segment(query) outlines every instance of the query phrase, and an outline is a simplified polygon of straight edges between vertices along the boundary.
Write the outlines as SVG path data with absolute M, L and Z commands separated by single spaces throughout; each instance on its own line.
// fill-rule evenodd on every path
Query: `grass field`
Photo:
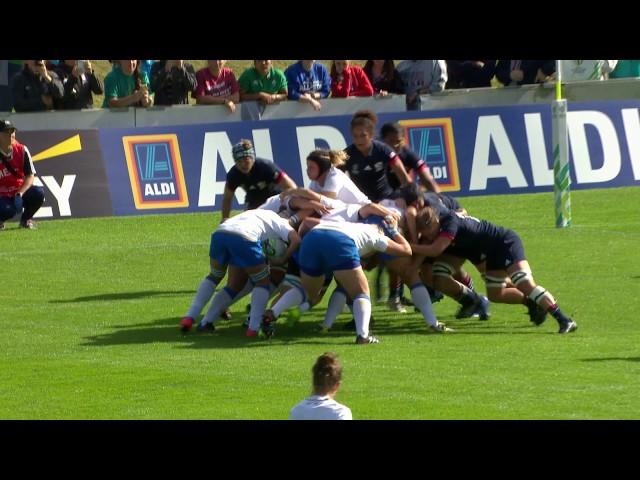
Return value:
M 530 326 L 522 306 L 493 305 L 489 322 L 452 319 L 457 305 L 449 299 L 435 305 L 439 318 L 458 331 L 449 335 L 428 334 L 418 314 L 394 315 L 378 304 L 374 309 L 380 345 L 354 346 L 354 335 L 339 328 L 350 318 L 341 314 L 337 330 L 324 337 L 311 332 L 325 310 L 318 307 L 294 326 L 281 324 L 273 341 L 244 338 L 241 327 L 246 301 L 234 306 L 231 322 L 220 322 L 216 333 L 180 336 L 177 323 L 188 307 L 195 289 L 207 272 L 209 237 L 219 219 L 217 213 L 42 221 L 38 232 L 18 230 L 13 222 L 0 235 L 3 283 L 0 292 L 0 419 L 286 419 L 290 408 L 310 392 L 310 369 L 319 353 L 335 350 L 344 365 L 343 387 L 336 399 L 350 406 L 356 419 L 640 419 L 640 325 L 636 322 L 640 282 L 640 219 L 636 205 L 640 202 L 640 188 L 622 188 L 572 192 L 573 227 L 561 230 L 553 227 L 553 195 L 549 193 L 460 199 L 470 213 L 513 228 L 522 236 L 536 281 L 553 292 L 562 308 L 580 324 L 577 333 L 558 336 L 555 320 L 538 327 Z M 472 271 L 476 284 L 484 291 L 476 271 Z

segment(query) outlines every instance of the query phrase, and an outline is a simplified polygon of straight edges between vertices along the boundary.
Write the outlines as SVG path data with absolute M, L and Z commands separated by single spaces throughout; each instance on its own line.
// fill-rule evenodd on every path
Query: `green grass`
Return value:
M 241 330 L 245 302 L 235 306 L 232 322 L 222 322 L 214 334 L 179 335 L 177 324 L 191 302 L 193 292 L 208 270 L 208 242 L 219 217 L 216 213 L 44 221 L 37 232 L 18 230 L 12 222 L 0 236 L 3 282 L 0 291 L 0 419 L 286 419 L 290 408 L 310 392 L 310 369 L 319 353 L 337 351 L 344 366 L 344 383 L 337 399 L 350 407 L 356 419 L 640 419 L 640 328 L 637 322 L 637 297 L 640 285 L 640 223 L 636 206 L 640 200 L 640 188 L 622 188 L 572 192 L 573 227 L 561 230 L 553 228 L 553 197 L 551 193 L 461 199 L 471 213 L 512 228 L 522 236 L 536 280 L 555 294 L 562 308 L 579 322 L 579 331 L 562 337 L 551 319 L 540 327 L 530 326 L 522 306 L 493 305 L 491 321 L 453 320 L 456 304 L 449 299 L 435 305 L 439 318 L 458 330 L 450 335 L 428 334 L 417 313 L 395 316 L 379 305 L 374 308 L 380 345 L 355 346 L 352 333 L 338 329 L 324 338 L 311 332 L 325 310 L 319 307 L 295 326 L 279 325 L 274 340 L 246 339 Z M 470 271 L 483 292 L 477 272 Z M 341 314 L 337 328 L 349 319 Z

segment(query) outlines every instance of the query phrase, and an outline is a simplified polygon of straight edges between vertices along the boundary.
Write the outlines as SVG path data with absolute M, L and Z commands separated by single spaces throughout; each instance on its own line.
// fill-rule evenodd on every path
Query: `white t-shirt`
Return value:
M 282 202 L 279 193 L 270 197 L 261 205 L 256 208 L 260 209 L 269 210 L 278 213 L 282 206 Z
M 337 206 L 328 213 L 322 216 L 322 220 L 340 222 L 356 222 L 359 220 L 358 217 L 359 210 L 363 207 L 359 204 L 342 204 L 341 206 Z
M 319 193 L 322 192 L 332 192 L 336 194 L 336 198 L 347 204 L 355 204 L 366 205 L 372 202 L 367 197 L 344 172 L 332 166 L 325 177 L 324 186 L 322 186 L 316 181 L 312 181 L 309 185 L 309 189 Z
M 360 256 L 364 256 L 374 251 L 384 252 L 387 248 L 389 240 L 384 234 L 380 233 L 379 229 L 377 225 L 357 223 L 329 221 L 323 220 L 313 229 L 333 230 L 340 232 L 353 240 Z
M 291 420 L 352 420 L 352 411 L 346 406 L 341 404 L 327 396 L 312 395 L 298 403 L 291 411 L 289 418 Z
M 231 233 L 239 235 L 250 241 L 261 241 L 270 238 L 277 237 L 288 242 L 288 235 L 293 229 L 290 225 L 288 220 L 281 217 L 276 213 L 270 210 L 260 209 L 253 210 L 249 210 L 228 219 L 218 227 L 218 231 Z
M 604 74 L 611 72 L 615 67 L 617 63 L 617 60 L 562 60 L 561 66 L 562 70 L 562 81 L 566 81 L 603 80 L 604 78 Z

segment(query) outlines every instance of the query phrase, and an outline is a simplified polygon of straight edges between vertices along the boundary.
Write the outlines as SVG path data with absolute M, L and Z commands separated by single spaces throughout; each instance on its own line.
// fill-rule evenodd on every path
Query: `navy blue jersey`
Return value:
M 486 260 L 487 271 L 494 270 L 502 270 L 517 261 L 526 260 L 523 245 L 518 235 L 513 231 L 493 224 L 487 221 L 467 216 L 462 216 L 451 213 L 440 220 L 440 235 L 451 239 L 451 244 L 444 252 L 468 259 L 475 263 Z
M 253 166 L 248 174 L 244 174 L 235 166 L 230 169 L 227 175 L 226 182 L 226 187 L 234 191 L 240 186 L 246 193 L 246 199 L 247 209 L 253 209 L 265 202 L 267 198 L 279 193 L 281 191 L 277 186 L 278 181 L 281 179 L 284 173 L 274 162 L 260 158 L 256 158 Z
M 401 160 L 407 172 L 412 171 L 416 173 L 423 167 L 427 167 L 425 163 L 414 151 L 404 145 L 397 154 Z M 389 171 L 388 176 L 389 182 L 393 189 L 400 188 L 401 184 L 397 176 L 391 171 Z
M 383 199 L 390 198 L 394 198 L 398 196 L 389 182 L 390 166 L 394 163 L 399 160 L 398 155 L 387 145 L 377 140 L 373 140 L 370 152 L 365 156 L 358 150 L 354 144 L 347 147 L 345 151 L 349 156 L 345 166 L 350 177 L 359 189 L 370 199 L 374 202 L 378 202 Z

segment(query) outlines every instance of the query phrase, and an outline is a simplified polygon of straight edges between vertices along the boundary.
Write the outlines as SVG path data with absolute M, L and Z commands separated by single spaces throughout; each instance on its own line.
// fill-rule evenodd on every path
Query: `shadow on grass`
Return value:
M 151 297 L 152 296 L 160 296 L 167 297 L 176 295 L 193 294 L 193 290 L 177 290 L 173 291 L 151 291 L 129 292 L 116 293 L 77 297 L 73 299 L 63 300 L 53 300 L 48 303 L 74 303 L 79 302 L 102 301 L 127 300 Z
M 221 349 L 247 347 L 253 348 L 274 345 L 317 345 L 341 343 L 349 344 L 355 341 L 355 331 L 345 328 L 350 319 L 348 315 L 341 315 L 328 334 L 320 334 L 315 330 L 322 320 L 322 312 L 315 313 L 305 316 L 304 320 L 293 324 L 289 323 L 283 318 L 276 323 L 276 333 L 273 339 L 259 338 L 248 338 L 244 336 L 245 328 L 242 323 L 246 316 L 245 311 L 235 311 L 230 321 L 219 320 L 216 324 L 216 331 L 201 333 L 194 330 L 184 335 L 179 330 L 179 317 L 162 318 L 151 322 L 125 325 L 113 325 L 114 332 L 85 337 L 83 346 L 104 346 L 161 343 L 168 343 L 180 345 L 184 348 L 212 348 Z M 404 315 L 377 313 L 371 331 L 383 340 L 397 335 L 442 336 L 428 330 L 422 318 L 417 315 L 412 315 L 408 318 Z M 556 332 L 533 328 L 529 325 L 515 325 L 493 324 L 472 319 L 447 322 L 456 332 L 446 335 L 499 335 L 522 334 L 529 335 L 554 334 Z
M 640 362 L 640 357 L 602 357 L 600 358 L 589 358 L 581 359 L 582 361 L 589 362 L 594 362 L 615 361 L 623 361 L 636 362 Z

